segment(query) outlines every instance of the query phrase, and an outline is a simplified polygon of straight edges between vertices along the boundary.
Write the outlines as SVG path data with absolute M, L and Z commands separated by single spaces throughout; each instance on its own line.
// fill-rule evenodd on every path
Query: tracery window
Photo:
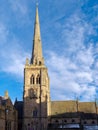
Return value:
M 40 75 L 38 75 L 36 79 L 36 84 L 40 84 Z
M 30 84 L 34 84 L 34 75 L 32 75 L 30 79 Z

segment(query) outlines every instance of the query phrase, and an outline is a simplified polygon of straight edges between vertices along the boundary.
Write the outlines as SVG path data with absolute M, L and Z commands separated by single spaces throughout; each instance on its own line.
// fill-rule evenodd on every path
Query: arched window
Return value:
M 40 84 L 40 75 L 38 75 L 36 79 L 36 84 Z
M 33 117 L 37 117 L 38 113 L 36 106 L 33 111 Z
M 34 75 L 32 75 L 30 79 L 30 84 L 34 84 Z

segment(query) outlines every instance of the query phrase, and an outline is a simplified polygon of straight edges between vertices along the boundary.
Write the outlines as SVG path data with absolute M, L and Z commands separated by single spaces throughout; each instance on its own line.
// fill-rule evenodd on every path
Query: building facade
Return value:
M 8 93 L 7 91 L 4 97 L 1 97 L 0 95 L 0 130 L 17 130 L 18 122 L 18 114 L 15 108 L 14 107 L 14 106 L 11 101 L 12 100 L 8 97 Z

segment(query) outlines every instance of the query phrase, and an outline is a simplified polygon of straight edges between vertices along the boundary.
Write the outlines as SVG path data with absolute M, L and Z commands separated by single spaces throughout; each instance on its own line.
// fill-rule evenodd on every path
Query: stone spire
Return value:
M 35 22 L 34 33 L 33 44 L 32 55 L 31 60 L 31 64 L 38 65 L 44 64 L 44 62 L 42 52 L 41 38 L 40 33 L 40 26 L 39 19 L 38 10 L 38 6 L 36 6 L 36 11 Z

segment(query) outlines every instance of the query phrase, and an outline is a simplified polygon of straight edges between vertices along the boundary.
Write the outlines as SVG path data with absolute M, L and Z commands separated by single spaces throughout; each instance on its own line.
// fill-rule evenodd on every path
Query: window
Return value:
M 36 84 L 40 84 L 40 76 L 38 75 L 36 79 Z
M 64 120 L 65 123 L 67 123 L 67 120 Z
M 92 124 L 95 124 L 95 121 L 92 121 Z
M 33 113 L 33 117 L 37 117 L 37 108 L 34 108 Z
M 76 122 L 74 121 L 76 120 L 72 119 L 72 123 Z
M 54 122 L 59 123 L 59 121 L 57 120 Z
M 84 120 L 84 124 L 87 124 L 86 120 L 85 122 Z
M 10 121 L 6 121 L 5 128 L 7 130 L 11 130 L 11 122 Z
M 30 79 L 30 84 L 34 84 L 34 75 L 32 75 Z
M 41 65 L 41 61 L 39 61 L 39 65 Z

